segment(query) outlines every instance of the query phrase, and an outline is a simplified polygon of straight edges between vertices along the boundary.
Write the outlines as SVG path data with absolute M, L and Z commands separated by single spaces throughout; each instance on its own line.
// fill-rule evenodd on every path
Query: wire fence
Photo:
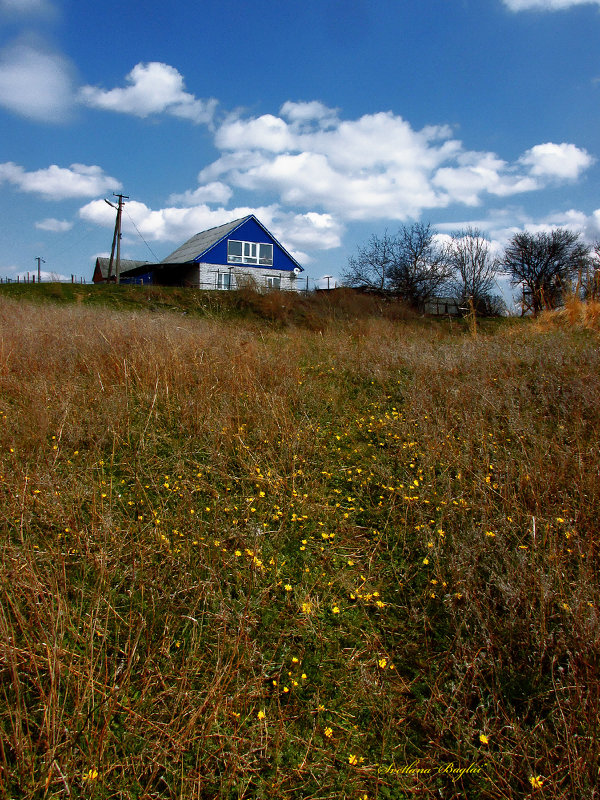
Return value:
M 220 285 L 214 281 L 188 283 L 184 282 L 178 283 L 157 282 L 146 276 L 140 277 L 121 276 L 119 284 L 126 285 L 149 286 L 184 286 L 185 288 L 218 291 L 238 291 L 246 287 L 241 285 L 237 285 L 233 282 L 228 285 Z M 57 275 L 39 278 L 35 273 L 27 273 L 16 277 L 0 276 L 0 284 L 47 284 L 52 283 L 90 285 L 94 285 L 94 280 L 73 274 L 68 277 Z M 252 287 L 260 291 L 292 291 L 306 293 L 318 290 L 324 290 L 338 288 L 333 281 L 328 285 L 321 280 L 302 277 L 292 286 L 286 284 L 282 286 L 276 282 L 263 286 Z M 103 280 L 100 284 L 115 283 L 114 278 L 109 281 Z
M 62 283 L 85 284 L 93 283 L 82 276 L 72 275 L 68 278 L 63 276 L 52 276 L 39 279 L 35 273 L 27 273 L 22 275 L 18 275 L 14 278 L 6 276 L 0 276 L 0 284 L 24 284 L 47 283 Z

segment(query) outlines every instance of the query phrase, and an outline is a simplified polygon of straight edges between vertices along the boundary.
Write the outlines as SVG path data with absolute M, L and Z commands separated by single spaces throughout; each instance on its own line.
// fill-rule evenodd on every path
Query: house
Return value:
M 187 286 L 206 289 L 224 290 L 242 288 L 248 286 L 262 290 L 274 289 L 295 290 L 300 288 L 298 277 L 304 270 L 298 263 L 253 214 L 196 234 L 157 264 L 150 264 L 146 262 L 121 262 L 121 282 Z

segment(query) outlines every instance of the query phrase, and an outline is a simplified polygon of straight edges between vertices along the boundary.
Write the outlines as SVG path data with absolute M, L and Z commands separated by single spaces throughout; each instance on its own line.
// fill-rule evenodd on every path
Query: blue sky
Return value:
M 477 225 L 500 248 L 515 231 L 567 226 L 582 233 L 589 242 L 600 239 L 600 54 L 600 0 L 289 0 L 285 2 L 224 0 L 81 3 L 74 0 L 0 0 L 0 276 L 13 278 L 35 270 L 35 257 L 44 257 L 47 275 L 91 277 L 95 257 L 109 252 L 115 213 L 103 200 L 119 190 L 129 196 L 123 220 L 123 258 L 162 259 L 193 234 L 253 212 L 303 264 L 311 278 L 340 274 L 357 245 L 371 235 L 417 220 L 431 222 L 442 234 Z

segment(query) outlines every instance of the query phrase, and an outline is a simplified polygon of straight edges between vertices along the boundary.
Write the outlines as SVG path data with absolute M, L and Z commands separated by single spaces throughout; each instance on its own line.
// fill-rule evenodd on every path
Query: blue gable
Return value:
M 251 216 L 234 229 L 227 233 L 223 238 L 196 257 L 194 261 L 198 263 L 205 262 L 218 265 L 229 266 L 227 258 L 229 240 L 273 244 L 273 265 L 268 269 L 276 269 L 284 271 L 293 271 L 296 267 L 303 271 L 298 263 L 258 221 L 255 217 Z M 244 264 L 245 267 L 261 269 L 260 266 Z

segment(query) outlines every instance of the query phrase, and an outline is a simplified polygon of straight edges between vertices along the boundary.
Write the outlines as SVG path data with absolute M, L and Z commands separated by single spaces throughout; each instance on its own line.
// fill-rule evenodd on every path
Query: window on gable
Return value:
M 249 242 L 244 242 L 244 254 L 243 259 L 244 263 L 257 264 L 258 262 L 258 244 Z
M 260 265 L 267 266 L 272 266 L 273 262 L 273 244 L 259 244 L 259 261 Z
M 228 246 L 227 257 L 229 263 L 241 263 L 266 266 L 272 266 L 273 262 L 273 245 L 265 243 L 258 243 L 232 240 L 228 240 Z
M 243 242 L 239 241 L 229 240 L 228 243 L 228 262 L 238 263 L 242 263 L 243 247 Z

